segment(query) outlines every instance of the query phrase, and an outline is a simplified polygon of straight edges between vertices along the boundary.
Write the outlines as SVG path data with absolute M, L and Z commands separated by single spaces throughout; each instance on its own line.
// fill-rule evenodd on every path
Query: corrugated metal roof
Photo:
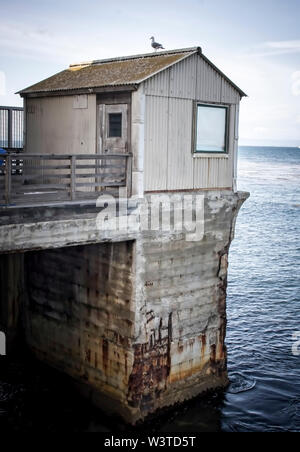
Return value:
M 240 96 L 246 96 L 246 94 L 237 86 L 203 54 L 200 47 L 194 47 L 190 48 L 180 49 L 155 53 L 135 55 L 94 61 L 70 65 L 69 68 L 18 92 L 19 94 L 24 95 L 34 93 L 42 93 L 72 90 L 77 90 L 138 84 L 184 59 L 196 53 L 197 53 L 235 89 L 239 92 Z
M 21 94 L 80 89 L 85 88 L 93 88 L 109 86 L 132 85 L 140 83 L 146 79 L 174 64 L 186 57 L 198 51 L 199 48 L 191 48 L 187 49 L 181 49 L 172 51 L 125 57 L 107 60 L 98 60 L 88 63 L 84 63 L 72 65 L 67 69 L 52 76 L 19 92 Z

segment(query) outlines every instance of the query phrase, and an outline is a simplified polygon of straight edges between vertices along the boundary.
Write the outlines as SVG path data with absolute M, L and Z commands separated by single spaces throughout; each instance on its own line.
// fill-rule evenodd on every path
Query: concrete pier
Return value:
M 91 206 L 81 206 L 7 209 L 0 221 L 1 251 L 0 267 L 1 289 L 1 327 L 12 339 L 21 326 L 25 332 L 27 344 L 38 358 L 69 375 L 91 401 L 105 411 L 121 415 L 125 421 L 134 423 L 159 409 L 191 398 L 208 389 L 225 386 L 227 381 L 225 336 L 226 332 L 226 294 L 228 251 L 234 232 L 235 221 L 240 207 L 249 194 L 228 190 L 199 191 L 204 198 L 204 234 L 198 241 L 187 241 L 183 232 L 142 230 L 139 226 L 125 231 L 100 230 L 97 224 L 98 209 Z

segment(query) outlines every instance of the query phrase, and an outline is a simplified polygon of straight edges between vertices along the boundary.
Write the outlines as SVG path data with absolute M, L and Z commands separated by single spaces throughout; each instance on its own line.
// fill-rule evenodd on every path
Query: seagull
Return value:
M 151 40 L 151 45 L 155 50 L 156 52 L 159 49 L 164 49 L 164 47 L 162 46 L 163 45 L 157 42 L 155 42 L 155 38 L 153 36 L 149 39 Z

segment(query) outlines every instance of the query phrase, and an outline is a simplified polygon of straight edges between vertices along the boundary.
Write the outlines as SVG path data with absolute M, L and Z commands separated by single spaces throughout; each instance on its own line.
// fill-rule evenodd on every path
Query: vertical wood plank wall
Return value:
M 96 94 L 76 96 L 61 96 L 32 98 L 28 98 L 26 102 L 26 122 L 27 120 L 26 152 L 33 153 L 54 153 L 59 154 L 76 153 L 74 154 L 94 153 L 96 149 Z
M 144 167 L 145 191 L 214 188 L 229 188 L 233 187 L 234 159 L 236 116 L 240 99 L 238 91 L 233 88 L 224 77 L 213 68 L 200 56 L 196 54 L 188 58 L 144 82 L 144 93 L 146 97 L 145 116 L 145 163 Z M 193 141 L 192 124 L 195 105 L 195 101 L 225 104 L 229 106 L 228 143 L 228 155 L 220 156 L 193 156 L 192 149 Z

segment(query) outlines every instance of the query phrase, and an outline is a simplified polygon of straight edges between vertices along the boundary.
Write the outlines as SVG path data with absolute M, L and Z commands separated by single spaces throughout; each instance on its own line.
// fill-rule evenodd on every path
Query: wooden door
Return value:
M 128 127 L 127 112 L 128 108 L 127 104 L 99 104 L 99 117 L 98 152 L 101 153 L 117 153 L 116 154 L 128 152 Z
M 124 154 L 128 152 L 128 104 L 99 104 L 98 127 L 98 153 L 105 154 Z M 102 183 L 113 184 L 119 184 L 124 187 L 126 179 L 126 158 L 115 158 L 109 159 L 101 160 L 99 171 L 101 175 L 101 179 Z

